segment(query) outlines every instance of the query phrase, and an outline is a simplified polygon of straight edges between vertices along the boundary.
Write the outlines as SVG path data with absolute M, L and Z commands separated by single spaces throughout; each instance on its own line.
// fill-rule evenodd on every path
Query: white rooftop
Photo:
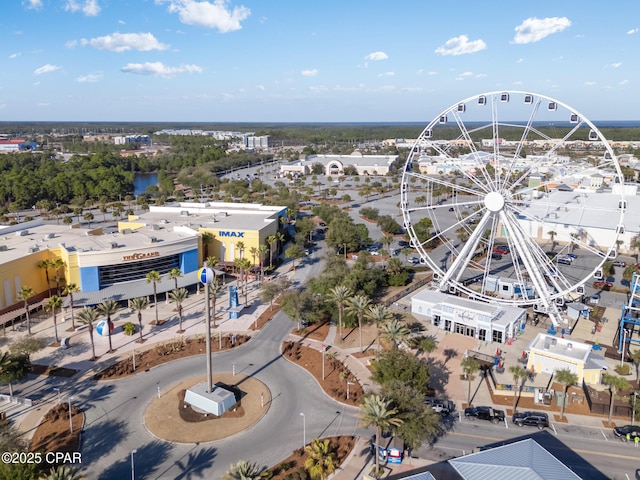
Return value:
M 552 354 L 559 357 L 586 362 L 592 350 L 592 345 L 579 342 L 571 338 L 561 338 L 542 333 L 538 333 L 536 337 L 530 342 L 527 348 L 530 352 L 535 351 L 544 354 Z

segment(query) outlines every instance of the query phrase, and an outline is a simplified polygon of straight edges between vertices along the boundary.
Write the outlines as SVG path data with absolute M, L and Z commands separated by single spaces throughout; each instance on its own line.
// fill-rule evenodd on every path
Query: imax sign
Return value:
M 219 236 L 222 237 L 244 238 L 244 232 L 223 231 L 219 231 Z

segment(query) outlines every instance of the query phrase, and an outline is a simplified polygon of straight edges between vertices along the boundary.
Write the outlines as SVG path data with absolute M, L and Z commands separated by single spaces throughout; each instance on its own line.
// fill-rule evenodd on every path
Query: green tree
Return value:
M 45 311 L 52 311 L 52 317 L 54 328 L 55 341 L 57 342 L 61 341 L 59 339 L 57 327 L 57 310 L 61 308 L 63 303 L 62 299 L 56 295 L 52 295 L 54 296 L 50 297 L 45 307 Z
M 632 351 L 634 352 L 630 352 L 629 357 L 633 363 L 635 367 L 636 371 L 636 380 L 638 380 L 638 372 L 640 364 L 640 349 L 636 350 Z
M 363 348 L 362 337 L 363 320 L 368 311 L 369 305 L 371 304 L 371 300 L 367 297 L 363 295 L 356 295 L 356 296 L 349 298 L 346 303 L 346 313 L 352 314 L 356 316 L 358 320 L 360 351 L 364 352 Z
M 24 301 L 24 305 L 27 325 L 28 333 L 31 334 L 30 311 L 28 303 L 28 300 L 35 295 L 34 290 L 27 286 L 23 286 L 18 293 L 18 298 L 23 301 Z
M 109 345 L 109 353 L 113 351 L 111 335 L 111 331 L 113 324 L 111 321 L 111 316 L 117 312 L 118 308 L 118 302 L 112 299 L 108 299 L 99 304 L 97 308 L 99 313 L 106 316 L 107 322 L 107 329 Z
M 409 352 L 399 349 L 392 349 L 392 350 L 380 352 L 375 360 L 371 361 L 372 374 L 371 375 L 372 380 L 382 387 L 394 381 L 398 381 L 410 386 L 418 391 L 423 398 L 428 392 L 428 387 L 430 379 L 429 366 L 426 360 L 415 357 Z
M 203 248 L 203 259 L 206 259 L 209 255 L 209 247 L 210 243 L 214 240 L 215 236 L 212 232 L 205 231 L 201 233 L 201 237 Z
M 410 332 L 406 325 L 397 319 L 393 318 L 383 323 L 380 334 L 383 340 L 391 345 L 392 348 L 398 348 L 398 345 L 404 341 L 409 336 Z
M 509 367 L 509 371 L 512 376 L 514 384 L 514 394 L 513 411 L 515 414 L 517 405 L 518 393 L 522 386 L 524 381 L 527 377 L 527 373 L 523 367 L 519 365 L 514 365 Z
M 464 376 L 467 381 L 468 385 L 468 394 L 467 405 L 471 407 L 471 383 L 472 377 L 480 368 L 479 364 L 475 358 L 467 356 L 461 362 L 461 368 Z
M 91 360 L 95 360 L 97 358 L 95 352 L 94 335 L 93 337 L 94 329 L 94 322 L 99 318 L 99 313 L 96 309 L 92 308 L 83 308 L 78 314 L 79 323 L 83 325 L 87 325 L 87 330 L 88 330 L 92 347 L 92 356 Z
M 285 252 L 285 257 L 293 260 L 293 266 L 294 272 L 296 267 L 296 259 L 302 258 L 304 255 L 304 249 L 300 244 L 294 243 L 288 247 Z
M 186 288 L 180 288 L 173 291 L 169 293 L 171 300 L 177 304 L 179 320 L 179 329 L 178 333 L 183 333 L 184 331 L 182 327 L 183 315 L 183 310 L 182 303 L 186 300 L 188 296 L 188 292 Z
M 432 337 L 425 337 L 420 340 L 419 345 L 419 350 L 427 354 L 427 359 L 429 359 L 432 352 L 436 350 L 437 346 L 436 340 Z
M 561 418 L 564 418 L 564 411 L 566 403 L 567 397 L 567 392 L 570 387 L 574 385 L 578 382 L 578 376 L 567 368 L 565 369 L 560 369 L 555 371 L 555 380 L 563 386 L 563 401 L 561 407 Z
M 45 275 L 47 287 L 50 296 L 51 292 L 50 283 L 49 271 L 52 267 L 52 261 L 48 259 L 45 259 L 37 263 L 37 267 L 44 270 L 45 271 Z
M 376 432 L 375 443 L 375 451 L 374 455 L 375 461 L 375 472 L 376 478 L 379 478 L 379 458 L 378 454 L 379 448 L 379 443 L 382 436 L 382 432 L 386 431 L 403 423 L 401 419 L 397 417 L 397 411 L 390 407 L 390 402 L 381 396 L 376 394 L 371 394 L 364 397 L 360 407 L 360 413 L 356 415 L 360 418 L 362 424 L 365 428 L 374 427 Z
M 137 316 L 139 327 L 139 339 L 141 343 L 143 340 L 143 336 L 142 332 L 143 328 L 142 323 L 142 311 L 147 309 L 149 305 L 148 297 L 137 297 L 130 300 L 129 305 L 137 314 Z
M 345 306 L 347 301 L 352 297 L 353 293 L 348 287 L 342 285 L 338 285 L 329 290 L 328 300 L 336 303 L 338 310 L 338 314 L 339 334 L 341 339 L 344 340 L 343 333 L 343 318 Z
M 148 284 L 152 283 L 153 285 L 154 304 L 155 310 L 155 316 L 156 326 L 159 322 L 158 312 L 157 289 L 157 284 L 161 282 L 161 277 L 158 271 L 153 270 L 146 274 L 146 283 Z
M 277 243 L 277 239 L 274 234 L 266 238 L 266 242 L 269 244 L 270 252 L 270 266 L 273 266 L 273 257 L 275 249 L 275 247 Z
M 0 360 L 0 382 L 8 384 L 9 388 L 10 396 L 13 397 L 13 383 L 24 379 L 29 373 L 31 369 L 31 362 L 28 354 L 25 353 L 9 354 L 5 360 L 4 355 Z
M 630 386 L 629 382 L 625 379 L 609 373 L 604 373 L 602 377 L 602 383 L 609 386 L 610 392 L 610 405 L 608 419 L 608 423 L 610 424 L 612 420 L 615 398 L 616 393 L 627 390 Z
M 60 279 L 61 281 L 60 270 L 66 267 L 66 263 L 60 258 L 54 258 L 51 263 L 51 267 L 53 271 L 56 284 L 56 294 L 60 296 Z
M 168 280 L 174 280 L 175 290 L 179 289 L 178 288 L 178 278 L 180 278 L 183 276 L 182 272 L 180 268 L 174 268 L 169 271 L 167 276 Z
M 79 287 L 74 283 L 69 283 L 63 288 L 62 295 L 69 295 L 69 305 L 71 313 L 72 327 L 75 331 L 74 301 L 73 294 L 80 291 Z
M 60 465 L 56 467 L 51 467 L 50 471 L 46 474 L 39 477 L 39 480 L 82 480 L 82 477 L 73 469 L 64 465 Z
M 257 480 L 262 477 L 261 470 L 256 463 L 252 463 L 242 460 L 237 463 L 230 466 L 229 470 L 222 475 L 222 480 Z
M 315 437 L 309 445 L 305 446 L 305 450 L 307 454 L 307 458 L 303 464 L 312 479 L 324 480 L 337 469 L 338 463 L 335 457 L 335 452 L 331 447 L 329 439 L 321 440 Z

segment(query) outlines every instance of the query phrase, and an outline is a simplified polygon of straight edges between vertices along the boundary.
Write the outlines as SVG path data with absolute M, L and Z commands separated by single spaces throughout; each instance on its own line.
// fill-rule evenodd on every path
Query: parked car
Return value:
M 505 245 L 499 245 L 494 248 L 493 252 L 503 254 L 507 254 L 511 251 L 510 250 L 509 246 Z
M 577 258 L 577 255 L 572 253 L 567 253 L 566 256 L 574 260 Z
M 477 407 L 469 407 L 465 409 L 465 417 L 469 419 L 469 420 L 478 419 L 490 421 L 495 424 L 505 420 L 505 412 L 502 410 L 496 410 L 491 407 L 487 406 L 479 406 Z
M 613 430 L 614 435 L 617 437 L 621 437 L 626 440 L 626 435 L 629 433 L 633 440 L 636 436 L 640 436 L 640 425 L 623 425 L 625 426 L 615 427 Z
M 418 257 L 409 257 L 408 260 L 409 263 L 414 264 L 414 265 L 419 263 L 419 261 L 420 261 Z
M 443 415 L 447 415 L 453 412 L 455 406 L 452 401 L 448 400 L 444 400 L 433 397 L 425 397 L 425 404 L 430 405 L 435 412 Z
M 512 423 L 520 427 L 527 426 L 536 426 L 540 430 L 544 429 L 544 428 L 549 426 L 549 422 L 547 413 L 542 412 L 526 411 L 515 413 L 512 417 Z
M 556 260 L 558 264 L 571 265 L 573 260 L 571 257 L 565 256 L 558 256 L 556 259 Z
M 502 260 L 503 256 L 501 253 L 494 252 L 491 254 L 491 258 L 495 260 Z
M 626 267 L 626 263 L 624 261 L 620 261 L 618 260 L 616 261 L 615 261 L 611 264 L 615 267 L 624 268 Z
M 589 303 L 593 305 L 597 305 L 599 303 L 600 299 L 600 295 L 598 294 L 593 294 L 589 299 Z

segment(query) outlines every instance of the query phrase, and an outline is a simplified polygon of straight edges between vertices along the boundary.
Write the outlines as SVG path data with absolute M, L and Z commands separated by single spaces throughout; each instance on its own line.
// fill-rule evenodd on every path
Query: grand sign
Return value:
M 223 231 L 219 231 L 219 236 L 222 237 L 244 238 L 244 233 L 246 232 Z
M 156 257 L 157 257 L 161 254 L 157 251 L 153 252 L 135 253 L 131 255 L 123 256 L 123 261 L 141 260 Z

